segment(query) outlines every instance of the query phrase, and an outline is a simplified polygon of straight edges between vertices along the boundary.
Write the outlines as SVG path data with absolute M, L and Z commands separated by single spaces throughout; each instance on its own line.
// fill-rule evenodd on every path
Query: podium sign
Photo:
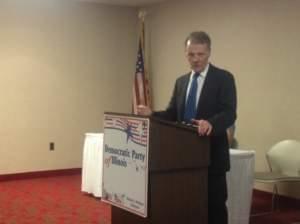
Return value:
M 148 161 L 149 131 L 150 121 L 146 118 L 124 116 L 109 114 L 104 114 L 104 136 L 103 159 L 103 172 L 102 201 L 109 203 L 114 206 L 121 208 L 143 217 L 147 217 L 147 213 L 148 177 Z

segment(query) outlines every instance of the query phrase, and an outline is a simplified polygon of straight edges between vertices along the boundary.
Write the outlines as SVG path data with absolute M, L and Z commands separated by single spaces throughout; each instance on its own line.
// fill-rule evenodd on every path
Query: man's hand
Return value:
M 211 124 L 206 120 L 198 120 L 192 119 L 192 123 L 197 126 L 197 130 L 199 135 L 202 136 L 209 136 L 211 133 L 213 128 Z
M 149 116 L 152 114 L 152 110 L 147 106 L 142 105 L 138 105 L 137 110 L 138 115 Z

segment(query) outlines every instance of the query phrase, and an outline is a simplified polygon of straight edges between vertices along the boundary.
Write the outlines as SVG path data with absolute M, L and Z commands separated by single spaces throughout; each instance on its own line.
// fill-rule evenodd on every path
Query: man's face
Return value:
M 193 70 L 196 72 L 202 72 L 205 68 L 208 63 L 208 60 L 210 56 L 210 50 L 207 45 L 208 44 L 201 44 L 195 43 L 197 44 L 190 43 L 190 41 L 188 41 L 187 44 L 185 51 L 187 59 L 189 62 L 192 70 Z

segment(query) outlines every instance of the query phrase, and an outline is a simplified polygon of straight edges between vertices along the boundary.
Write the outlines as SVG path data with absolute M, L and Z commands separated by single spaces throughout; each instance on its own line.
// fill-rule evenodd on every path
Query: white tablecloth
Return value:
M 102 151 L 103 145 L 103 134 L 97 133 L 86 133 L 85 136 L 84 146 L 83 153 L 82 176 L 82 182 L 81 191 L 93 194 L 96 197 L 102 197 L 102 169 L 103 149 Z
M 230 154 L 231 170 L 227 173 L 228 195 L 228 199 L 227 204 L 228 206 L 229 224 L 248 224 L 249 222 L 250 210 L 251 206 L 253 185 L 254 165 L 254 160 L 255 152 L 251 150 L 251 151 L 231 149 Z

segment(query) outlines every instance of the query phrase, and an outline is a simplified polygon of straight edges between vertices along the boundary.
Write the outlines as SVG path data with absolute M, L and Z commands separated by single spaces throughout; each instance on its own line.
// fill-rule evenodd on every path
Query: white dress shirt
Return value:
M 206 78 L 209 67 L 209 63 L 208 63 L 204 70 L 201 72 L 200 73 L 199 77 L 197 79 L 198 84 L 197 91 L 196 99 L 196 103 L 195 107 L 197 108 L 199 100 L 204 83 L 205 79 Z M 189 93 L 190 89 L 194 74 L 197 72 L 193 71 L 192 70 L 190 77 L 186 94 L 186 101 L 184 102 L 187 102 L 187 100 Z

